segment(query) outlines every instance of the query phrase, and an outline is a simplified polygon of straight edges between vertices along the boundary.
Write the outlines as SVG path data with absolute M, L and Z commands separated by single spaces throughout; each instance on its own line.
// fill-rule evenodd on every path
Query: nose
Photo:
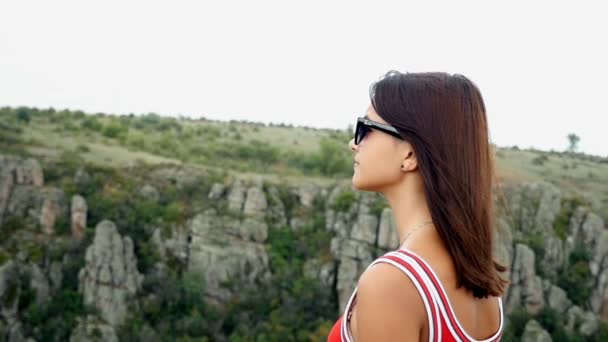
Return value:
M 354 138 L 349 141 L 349 147 L 350 147 L 352 151 L 356 152 L 358 148 L 358 145 L 355 145 L 354 140 Z

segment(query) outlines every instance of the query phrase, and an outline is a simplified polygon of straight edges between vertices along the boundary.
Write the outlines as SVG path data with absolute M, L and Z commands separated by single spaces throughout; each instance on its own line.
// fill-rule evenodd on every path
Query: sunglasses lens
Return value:
M 368 128 L 364 125 L 362 123 L 358 122 L 356 127 L 355 136 L 355 144 L 357 144 L 358 145 L 363 139 L 367 133 L 368 132 Z

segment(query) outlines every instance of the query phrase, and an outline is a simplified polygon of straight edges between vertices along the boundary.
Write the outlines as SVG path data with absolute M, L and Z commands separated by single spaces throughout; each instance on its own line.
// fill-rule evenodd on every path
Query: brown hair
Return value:
M 462 286 L 472 291 L 475 297 L 501 296 L 508 282 L 498 274 L 507 268 L 495 261 L 493 254 L 494 232 L 494 208 L 492 190 L 495 174 L 484 102 L 477 86 L 463 75 L 442 73 L 402 73 L 392 70 L 370 88 L 371 103 L 378 115 L 398 130 L 401 136 L 413 146 L 423 181 L 427 203 L 434 223 L 455 264 L 458 288 Z

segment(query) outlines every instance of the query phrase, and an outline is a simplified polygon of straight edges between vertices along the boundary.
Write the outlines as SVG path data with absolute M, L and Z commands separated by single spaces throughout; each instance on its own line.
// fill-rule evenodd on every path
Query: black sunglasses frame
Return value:
M 357 146 L 361 142 L 370 130 L 371 129 L 375 129 L 391 135 L 402 140 L 404 140 L 399 133 L 397 129 L 390 125 L 385 124 L 378 122 L 370 120 L 364 117 L 358 117 L 355 132 L 354 138 L 354 142 Z

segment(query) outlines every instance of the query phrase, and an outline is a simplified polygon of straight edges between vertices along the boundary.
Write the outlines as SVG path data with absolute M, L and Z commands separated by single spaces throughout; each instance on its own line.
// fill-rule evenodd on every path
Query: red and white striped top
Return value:
M 395 251 L 389 252 L 375 260 L 367 268 L 371 267 L 378 263 L 387 263 L 396 267 L 409 277 L 422 297 L 426 311 L 429 324 L 429 342 L 444 341 L 454 341 L 463 342 L 467 341 L 478 342 L 495 342 L 500 340 L 503 331 L 504 319 L 502 300 L 498 298 L 500 321 L 498 330 L 490 338 L 483 340 L 476 340 L 466 332 L 458 320 L 452 307 L 444 287 L 435 273 L 426 261 L 413 252 L 406 249 L 400 249 Z M 355 288 L 346 306 L 344 313 L 335 324 L 328 336 L 327 342 L 354 342 L 349 325 L 353 307 L 356 302 L 357 287 Z

